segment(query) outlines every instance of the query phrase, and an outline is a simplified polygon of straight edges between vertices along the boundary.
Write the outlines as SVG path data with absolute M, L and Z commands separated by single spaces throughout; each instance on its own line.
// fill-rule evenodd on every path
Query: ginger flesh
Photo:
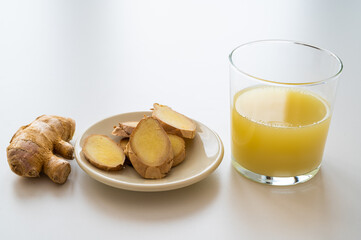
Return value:
M 110 138 L 104 135 L 98 135 L 94 134 L 86 138 L 82 149 L 85 157 L 91 164 L 100 169 L 109 171 L 114 170 L 120 170 L 124 163 L 125 155 L 122 149 Z
M 173 153 L 171 143 L 167 134 L 156 119 L 150 117 L 146 117 L 141 120 L 137 126 L 133 131 L 130 137 L 128 148 L 129 157 L 132 164 L 135 169 L 143 178 L 156 179 L 164 177 L 169 171 L 173 163 Z
M 196 127 L 196 126 L 195 122 L 182 114 L 179 113 L 167 106 L 154 103 L 154 108 L 152 113 L 152 117 L 156 118 L 159 121 L 166 132 L 169 133 L 177 135 L 181 137 L 192 139 L 195 137 Z
M 69 163 L 63 159 L 54 155 L 55 153 L 66 159 L 72 159 L 74 150 L 72 145 L 68 142 L 72 139 L 75 129 L 75 120 L 58 116 L 42 115 L 37 118 L 29 125 L 23 126 L 14 134 L 7 149 L 7 156 L 9 165 L 12 171 L 20 176 L 29 177 L 39 177 L 40 173 L 44 172 L 53 182 L 61 184 L 65 183 L 71 171 L 71 168 Z

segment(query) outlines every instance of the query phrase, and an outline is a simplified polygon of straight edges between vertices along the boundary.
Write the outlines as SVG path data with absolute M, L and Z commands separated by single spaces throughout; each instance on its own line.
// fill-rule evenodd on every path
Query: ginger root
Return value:
M 114 127 L 114 130 L 112 132 L 113 135 L 123 137 L 127 137 L 129 138 L 133 130 L 134 130 L 138 123 L 138 121 L 129 121 L 131 122 L 127 122 L 119 123 L 119 125 L 118 127 Z
M 173 153 L 171 143 L 167 134 L 156 119 L 150 117 L 146 117 L 141 120 L 130 136 L 129 144 L 126 151 L 134 168 L 142 177 L 150 179 L 158 179 L 164 177 L 168 173 L 172 166 L 173 162 Z
M 196 123 L 187 117 L 173 110 L 169 107 L 164 105 L 161 105 L 156 103 L 155 102 L 154 107 L 152 114 L 152 118 L 153 117 L 159 121 L 166 132 L 169 133 L 177 135 L 181 137 L 192 139 L 195 137 L 196 129 Z
M 120 170 L 124 163 L 125 159 L 125 155 L 121 147 L 116 144 L 112 139 L 107 136 L 94 134 L 89 136 L 85 139 L 84 144 L 82 150 L 86 159 L 94 166 L 100 169 L 109 171 L 114 170 Z
M 68 142 L 72 139 L 75 129 L 75 122 L 73 119 L 56 116 L 42 115 L 30 124 L 22 127 L 14 134 L 7 149 L 7 155 L 8 163 L 12 171 L 20 176 L 29 177 L 39 177 L 40 173 L 44 172 L 53 182 L 62 184 L 66 181 L 71 170 L 70 164 L 65 160 L 54 155 L 53 152 L 67 159 L 72 159 L 74 150 L 72 145 Z
M 170 140 L 174 157 L 173 158 L 173 163 L 172 167 L 174 167 L 180 164 L 184 160 L 186 155 L 185 148 L 185 143 L 184 139 L 176 135 L 170 134 L 168 134 L 168 136 Z

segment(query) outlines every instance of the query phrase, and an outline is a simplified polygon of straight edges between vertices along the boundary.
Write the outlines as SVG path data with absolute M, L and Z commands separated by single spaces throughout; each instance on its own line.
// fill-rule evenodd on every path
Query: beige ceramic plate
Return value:
M 201 123 L 197 122 L 197 133 L 194 139 L 186 141 L 186 159 L 179 165 L 173 168 L 165 178 L 154 180 L 148 180 L 141 177 L 132 167 L 128 166 L 119 171 L 104 171 L 96 168 L 86 160 L 82 152 L 83 143 L 86 137 L 92 134 L 101 134 L 106 135 L 118 142 L 120 138 L 111 135 L 112 128 L 120 122 L 129 121 L 138 121 L 145 115 L 151 115 L 151 112 L 134 112 L 121 114 L 107 118 L 96 123 L 87 129 L 77 140 L 75 146 L 75 153 L 76 159 L 79 165 L 88 175 L 96 180 L 108 185 L 118 188 L 136 191 L 165 191 L 179 188 L 187 186 L 197 182 L 203 179 L 209 175 L 218 167 L 222 160 L 224 151 L 222 142 L 216 133 Z

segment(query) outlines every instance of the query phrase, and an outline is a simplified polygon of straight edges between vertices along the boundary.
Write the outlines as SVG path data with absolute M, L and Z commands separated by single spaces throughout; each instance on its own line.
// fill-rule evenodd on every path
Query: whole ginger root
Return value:
M 12 171 L 17 174 L 26 177 L 39 177 L 40 172 L 44 172 L 53 182 L 62 184 L 66 181 L 71 170 L 70 164 L 68 162 L 53 154 L 55 153 L 67 159 L 72 159 L 74 150 L 73 146 L 68 142 L 72 139 L 75 129 L 75 122 L 73 119 L 56 116 L 42 115 L 30 124 L 22 127 L 14 134 L 7 149 L 7 156 L 9 165 Z

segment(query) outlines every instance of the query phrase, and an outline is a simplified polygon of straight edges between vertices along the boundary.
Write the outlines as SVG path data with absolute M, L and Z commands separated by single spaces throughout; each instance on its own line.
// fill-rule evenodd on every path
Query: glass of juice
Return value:
M 322 159 L 332 113 L 338 80 L 343 68 L 342 61 L 330 51 L 304 43 L 282 40 L 261 40 L 240 45 L 232 51 L 229 57 L 230 63 L 230 86 L 232 163 L 235 169 L 244 176 L 257 182 L 273 185 L 292 185 L 310 180 L 319 170 Z

